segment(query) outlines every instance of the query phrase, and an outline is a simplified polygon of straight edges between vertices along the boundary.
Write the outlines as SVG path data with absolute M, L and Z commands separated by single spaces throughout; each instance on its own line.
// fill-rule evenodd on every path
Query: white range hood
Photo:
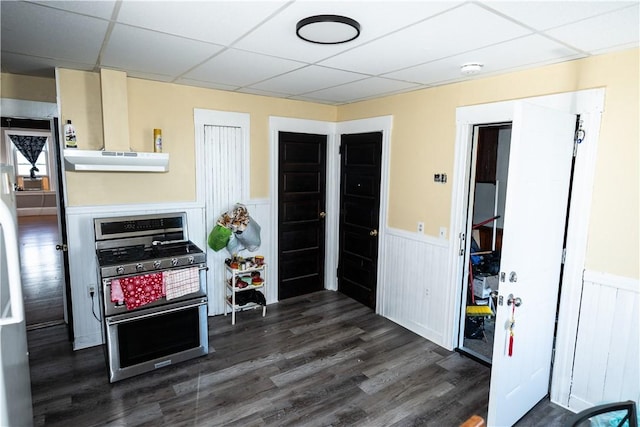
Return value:
M 169 168 L 169 154 L 153 152 L 136 152 L 130 150 L 129 141 L 129 125 L 127 93 L 127 80 L 126 73 L 120 71 L 101 69 L 100 76 L 103 128 L 103 150 L 64 149 L 65 171 L 125 172 L 167 172 Z
M 169 155 L 165 153 L 137 152 L 131 152 L 92 150 L 64 149 L 65 170 L 70 171 L 137 172 L 167 172 L 169 163 Z

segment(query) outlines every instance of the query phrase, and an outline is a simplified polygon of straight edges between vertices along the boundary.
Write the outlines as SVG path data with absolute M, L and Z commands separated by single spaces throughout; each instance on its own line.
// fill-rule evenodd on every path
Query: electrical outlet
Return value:
M 94 295 L 95 295 L 95 286 L 91 285 L 90 285 L 86 288 L 88 288 L 88 294 L 90 297 Z
M 424 223 L 422 222 L 418 222 L 417 225 L 417 232 L 420 233 L 424 233 Z

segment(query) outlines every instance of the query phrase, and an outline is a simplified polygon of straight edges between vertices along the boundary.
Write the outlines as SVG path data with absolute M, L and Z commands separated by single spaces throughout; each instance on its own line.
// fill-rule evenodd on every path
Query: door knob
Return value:
M 519 307 L 522 305 L 522 301 L 520 297 L 514 297 L 513 294 L 510 294 L 507 300 L 507 305 L 510 306 L 514 303 L 515 307 Z
M 326 212 L 320 212 L 319 217 L 320 215 L 320 218 L 324 219 L 326 216 Z
M 59 251 L 64 251 L 64 252 L 68 251 L 68 248 L 66 244 L 61 245 L 59 244 L 57 245 L 56 245 L 55 249 Z
M 375 229 L 369 232 L 370 236 L 373 236 L 374 237 L 378 235 L 378 231 L 379 230 Z

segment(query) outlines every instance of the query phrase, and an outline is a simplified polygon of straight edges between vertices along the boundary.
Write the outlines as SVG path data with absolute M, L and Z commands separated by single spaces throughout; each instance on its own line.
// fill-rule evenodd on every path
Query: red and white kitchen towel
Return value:
M 167 271 L 163 273 L 166 292 L 166 299 L 169 300 L 198 291 L 200 286 L 199 277 L 199 267 L 192 267 L 187 269 L 173 270 Z
M 198 291 L 200 286 L 199 279 L 199 267 L 192 267 L 187 269 L 173 270 L 160 273 L 154 273 L 111 280 L 111 301 L 120 303 L 124 302 L 129 310 L 137 308 L 141 306 L 152 302 L 164 296 L 169 300 Z

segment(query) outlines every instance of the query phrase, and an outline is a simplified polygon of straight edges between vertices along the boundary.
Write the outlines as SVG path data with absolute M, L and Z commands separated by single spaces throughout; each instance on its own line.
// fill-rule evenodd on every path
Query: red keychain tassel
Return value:
M 509 339 L 508 356 L 511 357 L 513 353 L 513 343 L 514 339 L 513 334 L 511 331 Z
M 513 302 L 512 307 L 511 319 L 509 327 L 509 335 L 508 356 L 512 358 L 513 352 L 513 345 L 514 337 L 513 328 L 515 324 L 515 302 L 514 304 Z

